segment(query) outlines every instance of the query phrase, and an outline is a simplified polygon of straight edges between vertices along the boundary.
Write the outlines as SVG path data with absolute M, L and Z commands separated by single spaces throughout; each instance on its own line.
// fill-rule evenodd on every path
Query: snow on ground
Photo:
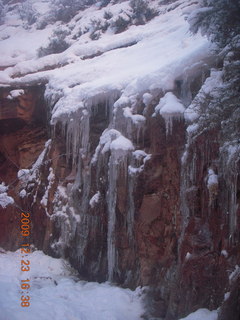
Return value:
M 143 308 L 141 304 L 141 290 L 132 291 L 128 289 L 122 289 L 106 283 L 99 284 L 91 282 L 77 281 L 71 269 L 63 259 L 55 259 L 45 255 L 40 251 L 36 251 L 27 255 L 24 260 L 30 260 L 30 271 L 20 271 L 22 256 L 19 250 L 15 252 L 5 252 L 0 249 L 0 320 L 107 320 L 140 320 L 143 312 Z M 30 303 L 30 307 L 21 307 L 21 302 L 22 290 L 27 296 L 26 291 L 29 291 Z M 21 280 L 30 279 L 31 290 L 24 290 L 20 288 Z
M 192 313 L 186 317 L 178 320 L 217 320 L 218 315 L 217 310 L 210 311 L 207 309 L 200 309 L 193 313 Z
M 48 38 L 52 32 L 54 25 L 48 25 L 45 29 L 41 30 L 37 30 L 35 26 L 29 27 L 24 27 L 25 22 L 21 17 L 21 11 L 27 10 L 22 3 L 15 3 L 10 4 L 5 4 L 6 12 L 7 10 L 5 20 L 3 25 L 0 25 L 0 43 L 1 51 L 0 62 L 0 66 L 10 66 L 14 65 L 19 62 L 35 58 L 36 57 L 37 49 L 41 46 L 45 44 Z M 40 15 L 45 14 L 48 9 L 49 5 L 46 0 L 39 1 L 31 0 L 33 8 L 38 10 L 34 10 Z
M 76 273 L 65 260 L 52 258 L 46 255 L 41 251 L 35 251 L 22 257 L 20 249 L 15 252 L 7 252 L 0 248 L 0 320 L 109 320 L 141 320 L 144 310 L 141 302 L 143 297 L 142 291 L 139 287 L 134 291 L 117 287 L 107 283 L 98 283 L 81 281 L 77 280 Z M 217 311 L 210 311 L 206 309 L 200 309 L 195 312 L 180 320 L 217 320 Z M 30 296 L 30 307 L 21 307 L 21 296 Z M 30 271 L 21 271 L 21 260 L 30 261 Z M 30 289 L 20 289 L 21 283 L 29 283 L 20 281 L 29 279 Z
M 43 30 L 35 30 L 31 31 L 23 29 L 22 27 L 14 28 L 9 29 L 7 34 L 8 38 L 3 40 L 0 43 L 1 47 L 1 51 L 0 66 L 6 66 L 13 65 L 18 62 L 23 61 L 34 58 L 36 54 L 37 49 L 46 42 L 52 31 L 52 27 L 51 26 Z

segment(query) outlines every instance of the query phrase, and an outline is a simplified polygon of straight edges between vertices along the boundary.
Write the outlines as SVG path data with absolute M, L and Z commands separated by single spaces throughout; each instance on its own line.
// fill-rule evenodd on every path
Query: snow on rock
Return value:
M 143 96 L 143 102 L 147 107 L 149 105 L 153 98 L 153 96 L 149 93 L 144 93 Z
M 133 152 L 133 156 L 138 160 L 142 160 L 140 159 L 147 157 L 148 155 L 145 151 L 141 150 L 136 150 Z
M 195 312 L 191 313 L 191 314 L 184 318 L 178 319 L 181 320 L 213 320 L 217 320 L 218 316 L 218 314 L 217 310 L 210 311 L 207 309 L 200 309 Z
M 47 180 L 48 178 L 48 186 L 47 186 L 44 194 L 40 203 L 45 207 L 47 206 L 48 201 L 48 197 L 49 191 L 51 188 L 53 184 L 55 179 L 55 174 L 54 176 L 53 169 L 51 168 L 49 168 L 49 174 Z
M 110 150 L 110 146 L 112 141 L 120 136 L 121 134 L 120 132 L 114 129 L 109 129 L 111 130 L 106 129 L 102 134 L 100 138 L 99 143 L 97 147 L 94 155 L 92 159 L 92 163 L 96 162 L 99 152 L 100 152 L 103 154 L 109 151 Z
M 188 135 L 192 135 L 192 134 L 196 133 L 199 128 L 199 125 L 196 123 L 194 123 L 192 124 L 187 127 L 187 131 Z
M 104 320 L 108 319 L 115 320 L 139 320 L 144 311 L 141 302 L 141 290 L 137 289 L 133 291 L 116 287 L 107 283 L 100 284 L 91 282 L 78 281 L 74 272 L 66 261 L 62 259 L 57 259 L 47 256 L 40 251 L 35 251 L 27 255 L 24 259 L 30 261 L 31 267 L 27 274 L 21 271 L 21 263 L 22 255 L 19 249 L 17 252 L 7 252 L 1 251 L 0 256 L 0 290 L 1 312 L 1 319 L 8 320 L 18 320 L 22 319 L 31 320 L 50 320 L 54 319 L 63 320 Z M 24 290 L 29 291 L 28 294 L 30 298 L 30 306 L 25 308 L 20 306 L 22 293 Z M 22 289 L 21 288 L 21 280 L 25 280 L 29 278 L 30 290 Z
M 224 301 L 227 301 L 228 300 L 230 296 L 230 292 L 226 292 L 224 295 Z
M 13 198 L 7 195 L 7 193 L 8 187 L 3 183 L 1 183 L 0 186 L 0 206 L 3 208 L 5 208 L 9 205 L 14 203 L 14 202 Z
M 174 119 L 175 119 L 179 120 L 183 118 L 183 113 L 184 115 L 185 108 L 179 99 L 171 92 L 167 92 L 160 100 L 158 105 L 155 108 L 155 113 L 152 115 L 155 116 L 158 112 L 164 118 L 166 126 L 166 130 L 167 134 L 172 132 L 172 123 Z
M 144 116 L 137 114 L 133 114 L 131 108 L 127 107 L 123 109 L 125 110 L 124 111 L 123 115 L 127 118 L 128 118 L 132 119 L 133 123 L 137 124 L 142 122 L 144 123 L 146 119 L 145 118 Z
M 19 192 L 19 196 L 22 198 L 26 197 L 27 193 L 25 189 L 23 189 Z
M 216 185 L 218 185 L 218 175 L 216 175 L 214 171 L 212 170 L 214 169 L 209 169 L 208 172 L 208 183 L 207 181 L 208 188 L 211 188 L 211 186 Z
M 209 192 L 209 204 L 212 204 L 213 200 L 215 200 L 218 194 L 218 175 L 212 170 L 214 169 L 209 168 L 208 171 L 207 181 L 207 185 Z
M 225 257 L 226 258 L 228 258 L 228 252 L 226 250 L 222 250 L 221 253 L 221 255 Z
M 150 155 L 146 153 L 142 150 L 134 150 L 136 151 L 132 152 L 132 165 L 129 165 L 128 168 L 128 173 L 132 176 L 133 176 L 143 171 L 144 167 L 146 161 L 150 159 L 151 155 Z
M 217 71 L 214 69 L 212 69 L 210 75 L 205 81 L 201 88 L 201 89 L 195 98 L 185 111 L 184 116 L 185 120 L 189 122 L 193 122 L 197 120 L 198 119 L 201 112 L 200 107 L 201 107 L 201 103 L 200 102 L 204 100 L 208 95 L 212 97 L 217 97 L 219 93 L 218 93 L 223 84 L 222 79 L 222 71 Z
M 237 161 L 235 160 L 238 159 L 240 152 L 240 146 L 238 141 L 231 141 L 229 144 L 229 142 L 224 144 L 223 148 L 222 146 L 222 151 L 226 151 L 227 153 L 227 163 L 230 164 L 232 160 L 233 161 Z
M 100 138 L 99 144 L 96 149 L 95 153 L 92 159 L 92 163 L 96 162 L 98 157 L 99 153 L 103 154 L 110 151 L 113 152 L 119 152 L 119 157 L 129 151 L 134 150 L 134 147 L 131 141 L 123 136 L 118 130 L 112 129 L 106 129 L 102 134 Z
M 99 202 L 100 198 L 101 195 L 99 191 L 95 194 L 94 194 L 92 198 L 90 199 L 89 204 L 91 207 L 92 208 Z
M 51 139 L 49 139 L 45 144 L 44 150 L 41 153 L 37 159 L 35 163 L 34 162 L 31 169 L 20 169 L 17 174 L 18 178 L 23 186 L 25 187 L 27 183 L 31 181 L 35 181 L 37 177 L 39 170 L 40 166 L 43 164 L 43 160 L 46 154 L 51 143 Z
M 18 179 L 23 183 L 25 183 L 29 181 L 31 175 L 31 171 L 28 169 L 20 169 L 17 174 Z
M 110 147 L 111 151 L 116 150 L 129 151 L 134 150 L 134 147 L 131 141 L 123 136 L 121 135 L 115 139 L 110 145 Z
M 14 90 L 10 91 L 9 96 L 8 94 L 7 99 L 11 99 L 10 100 L 18 97 L 24 94 L 24 90 L 20 89 L 18 90 Z
M 229 278 L 229 282 L 231 283 L 236 280 L 236 277 L 237 279 L 240 275 L 240 267 L 237 265 L 236 265 L 234 270 L 230 273 Z
M 188 252 L 187 253 L 185 257 L 185 260 L 188 261 L 192 256 L 192 254 Z

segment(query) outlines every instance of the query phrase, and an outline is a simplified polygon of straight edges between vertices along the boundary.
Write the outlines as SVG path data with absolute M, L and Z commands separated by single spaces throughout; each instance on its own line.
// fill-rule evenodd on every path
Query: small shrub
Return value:
M 25 23 L 24 27 L 27 28 L 31 25 L 35 23 L 37 21 L 38 15 L 38 14 L 29 1 L 27 1 L 23 3 L 19 6 L 19 15 L 23 22 L 25 22 Z
M 195 33 L 200 29 L 202 34 L 207 35 L 211 41 L 215 42 L 218 46 L 222 48 L 228 44 L 231 44 L 233 38 L 240 33 L 240 25 L 239 21 L 240 11 L 240 1 L 234 0 L 210 0 L 206 1 L 200 1 L 201 7 L 195 10 L 189 15 L 188 20 L 190 27 L 190 32 Z
M 159 14 L 154 10 L 149 7 L 147 2 L 143 0 L 131 0 L 130 3 L 130 5 L 133 11 L 133 18 L 136 25 L 146 24 L 146 21 L 149 21 Z
M 104 14 L 104 19 L 109 20 L 113 17 L 113 14 L 110 12 L 105 11 Z
M 93 4 L 97 2 L 97 0 L 50 0 L 52 1 L 51 6 L 51 14 L 53 17 L 55 22 L 56 21 L 62 21 L 66 23 L 70 21 L 77 13 L 78 11 L 83 10 L 88 6 L 90 6 Z
M 89 37 L 90 37 L 91 40 L 98 40 L 99 39 L 101 35 L 100 31 L 94 31 L 96 32 L 92 32 Z
M 83 34 L 82 29 L 81 31 L 81 27 L 76 33 L 76 34 L 73 35 L 72 39 L 76 40 L 80 38 Z
M 124 19 L 123 17 L 119 16 L 115 22 L 114 22 L 113 26 L 115 29 L 115 33 L 117 34 L 122 32 L 125 31 L 130 24 L 131 21 L 129 20 Z
M 60 53 L 66 50 L 69 46 L 70 45 L 66 42 L 65 38 L 68 34 L 69 33 L 65 30 L 59 28 L 55 30 L 51 38 L 49 38 L 49 43 L 47 47 L 40 47 L 38 51 L 38 56 L 41 57 L 51 54 L 58 53 Z
M 36 27 L 38 30 L 42 30 L 43 29 L 48 25 L 54 23 L 55 21 L 54 17 L 50 14 L 47 14 L 43 16 L 38 19 L 36 23 Z
M 53 17 L 54 21 L 61 21 L 66 23 L 70 21 L 76 14 L 79 10 L 83 10 L 85 7 L 85 1 L 73 0 L 52 0 L 51 9 L 51 14 Z
M 5 13 L 4 6 L 1 0 L 0 3 L 0 24 L 1 26 L 4 22 L 5 18 Z
M 148 7 L 145 13 L 145 17 L 147 21 L 149 21 L 153 19 L 154 17 L 158 16 L 158 12 L 153 9 Z
M 99 39 L 101 35 L 101 31 L 104 32 L 106 31 L 109 26 L 109 23 L 107 22 L 103 22 L 100 20 L 92 20 L 91 22 L 91 26 L 90 31 L 91 29 L 90 38 L 93 40 L 97 40 Z

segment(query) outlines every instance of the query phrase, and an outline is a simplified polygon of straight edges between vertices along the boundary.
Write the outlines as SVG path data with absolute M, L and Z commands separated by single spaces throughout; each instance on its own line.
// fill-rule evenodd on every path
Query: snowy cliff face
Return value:
M 207 127 L 203 131 L 198 101 L 207 102 L 202 93 L 214 93 L 214 89 L 221 86 L 221 63 L 211 53 L 211 45 L 205 37 L 190 34 L 186 18 L 197 7 L 197 3 L 185 0 L 173 1 L 151 1 L 150 6 L 155 13 L 149 22 L 145 15 L 136 27 L 134 12 L 128 1 L 110 3 L 106 8 L 97 3 L 82 10 L 63 25 L 49 18 L 49 2 L 32 2 L 33 9 L 39 13 L 30 28 L 26 28 L 26 20 L 19 20 L 17 3 L 6 13 L 5 22 L 0 31 L 2 49 L 0 79 L 2 88 L 0 112 L 1 130 L 0 176 L 9 188 L 2 184 L 0 198 L 6 199 L 1 206 L 1 245 L 8 249 L 16 249 L 19 242 L 17 235 L 18 221 L 16 214 L 21 210 L 32 211 L 32 241 L 38 248 L 55 257 L 66 257 L 86 280 L 111 281 L 128 287 L 149 286 L 146 305 L 150 315 L 167 319 L 175 319 L 201 307 L 215 309 L 223 304 L 225 292 L 233 290 L 229 300 L 236 305 L 236 275 L 229 282 L 229 274 L 240 264 L 239 249 L 239 149 L 223 136 L 223 129 Z M 59 52 L 53 51 L 55 40 L 68 45 Z M 41 14 L 50 19 L 45 26 Z M 30 141 L 24 144 L 26 135 Z

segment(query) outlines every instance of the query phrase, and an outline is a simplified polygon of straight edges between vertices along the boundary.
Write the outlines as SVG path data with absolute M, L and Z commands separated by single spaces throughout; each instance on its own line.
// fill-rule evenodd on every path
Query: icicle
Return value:
M 129 151 L 132 151 L 134 149 L 131 141 L 120 135 L 112 141 L 109 147 L 111 154 L 109 161 L 108 182 L 107 202 L 108 210 L 108 230 L 107 241 L 108 269 L 108 280 L 112 282 L 114 275 L 114 271 L 117 267 L 117 256 L 115 243 L 116 239 L 116 229 L 115 231 L 116 223 L 116 212 L 117 190 L 117 179 L 122 171 L 125 181 L 127 180 L 127 175 L 128 157 Z M 118 131 L 114 130 L 114 134 Z
M 144 166 L 145 162 L 149 159 L 151 155 L 146 154 L 144 151 L 140 150 L 135 150 L 132 154 L 132 156 L 130 162 L 131 163 L 128 167 L 128 200 L 127 223 L 127 231 L 130 243 L 133 239 L 133 235 L 134 217 L 135 209 L 133 193 L 134 195 L 134 188 L 136 180 L 140 172 L 144 170 Z
M 226 182 L 228 192 L 228 196 L 226 200 L 226 212 L 229 217 L 229 242 L 234 243 L 237 239 L 237 212 L 238 208 L 237 197 L 237 190 L 239 174 L 238 168 L 239 162 L 240 147 L 238 143 L 236 146 L 230 145 L 226 145 L 222 148 L 221 152 L 222 156 L 222 170 L 224 174 L 224 178 Z
M 116 258 L 115 235 L 116 213 L 115 211 L 116 207 L 116 184 L 118 173 L 118 166 L 114 157 L 114 155 L 110 155 L 109 166 L 109 174 L 108 176 L 109 186 L 107 194 L 108 216 L 108 230 L 107 241 L 108 269 L 108 280 L 111 281 L 113 280 L 113 276 L 116 263 Z

